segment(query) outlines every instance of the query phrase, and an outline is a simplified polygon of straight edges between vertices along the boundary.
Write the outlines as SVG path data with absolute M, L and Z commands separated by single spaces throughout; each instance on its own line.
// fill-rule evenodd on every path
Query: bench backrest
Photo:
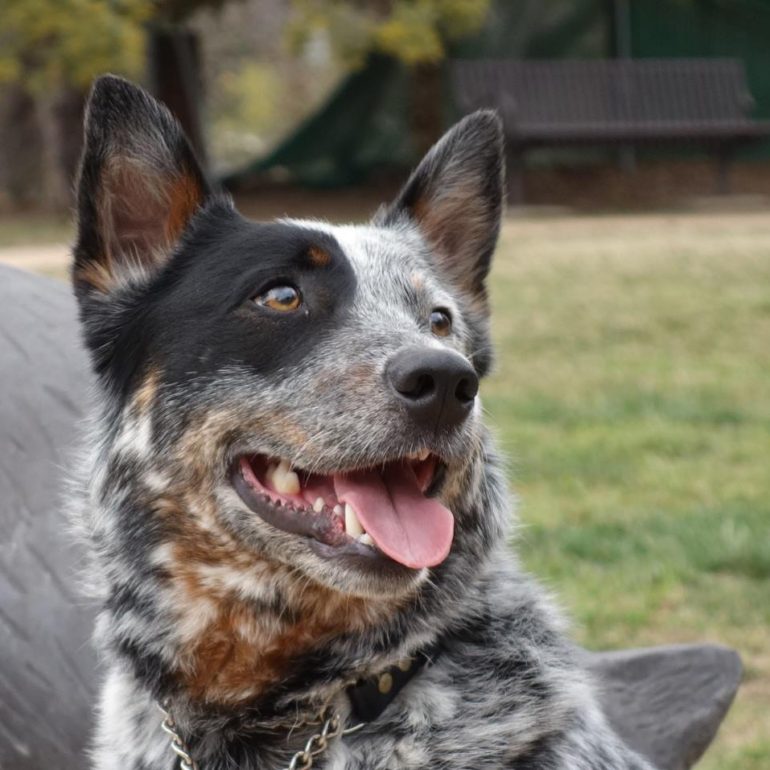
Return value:
M 458 106 L 465 112 L 484 107 L 495 107 L 500 111 L 509 132 L 541 126 L 555 127 L 624 125 L 637 127 L 684 124 L 750 123 L 749 114 L 753 106 L 742 63 L 736 59 L 646 59 L 642 60 L 457 60 L 452 63 L 452 83 Z

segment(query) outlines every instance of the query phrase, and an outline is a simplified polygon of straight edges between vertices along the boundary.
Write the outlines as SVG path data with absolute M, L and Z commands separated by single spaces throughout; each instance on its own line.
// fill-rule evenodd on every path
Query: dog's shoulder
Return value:
M 518 569 L 508 554 L 502 553 L 470 596 L 462 621 L 449 633 L 425 670 L 408 685 L 398 703 L 385 714 L 376 731 L 390 742 L 397 736 L 395 750 L 404 768 L 421 767 L 420 762 L 439 759 L 446 770 L 459 770 L 471 767 L 517 768 L 521 770 L 575 768 L 598 770 L 646 770 L 648 764 L 628 750 L 609 728 L 598 704 L 592 683 L 581 662 L 579 651 L 567 638 L 562 613 L 536 581 Z M 368 735 L 368 751 L 383 744 L 376 735 Z

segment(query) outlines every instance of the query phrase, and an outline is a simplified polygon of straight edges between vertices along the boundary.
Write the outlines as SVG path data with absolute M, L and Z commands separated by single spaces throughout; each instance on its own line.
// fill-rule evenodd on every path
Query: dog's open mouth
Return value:
M 257 455 L 240 458 L 233 476 L 234 487 L 244 502 L 270 524 L 288 532 L 312 538 L 324 546 L 324 553 L 340 552 L 381 555 L 412 569 L 436 566 L 446 558 L 452 545 L 454 518 L 452 513 L 430 494 L 439 482 L 444 466 L 436 456 L 425 451 L 375 468 L 320 475 L 293 468 L 288 462 Z

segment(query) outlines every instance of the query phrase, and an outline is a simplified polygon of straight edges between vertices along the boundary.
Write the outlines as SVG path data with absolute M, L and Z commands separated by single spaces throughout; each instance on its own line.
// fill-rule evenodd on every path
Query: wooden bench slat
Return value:
M 520 153 L 530 148 L 564 145 L 640 144 L 656 142 L 697 142 L 715 145 L 723 159 L 733 146 L 770 136 L 770 122 L 752 120 L 751 115 L 753 104 L 741 60 L 727 59 L 561 60 L 461 60 L 452 63 L 452 83 L 457 103 L 464 113 L 486 107 L 495 107 L 503 118 L 507 140 L 512 151 Z

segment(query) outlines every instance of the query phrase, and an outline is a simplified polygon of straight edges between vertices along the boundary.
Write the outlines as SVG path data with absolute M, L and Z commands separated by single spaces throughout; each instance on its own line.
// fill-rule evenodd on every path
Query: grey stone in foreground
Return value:
M 94 610 L 77 594 L 75 577 L 82 555 L 69 541 L 62 504 L 62 473 L 75 441 L 90 382 L 86 358 L 79 344 L 73 299 L 65 285 L 0 265 L 0 769 L 5 770 L 77 770 L 87 765 L 84 755 L 93 708 L 98 667 L 89 640 Z M 737 689 L 741 669 L 738 654 L 725 648 L 699 645 L 587 654 L 587 662 L 602 686 L 604 708 L 616 730 L 635 748 L 665 770 L 684 770 L 692 765 L 711 741 Z
M 740 658 L 734 650 L 716 645 L 676 645 L 618 652 L 588 653 L 588 663 L 601 687 L 604 710 L 615 729 L 628 745 L 647 757 L 662 770 L 687 770 L 698 760 L 712 741 L 735 695 L 741 679 L 742 668 Z
M 84 766 L 81 756 L 91 718 L 96 671 L 95 656 L 89 642 L 93 613 L 77 593 L 75 572 L 81 557 L 66 533 L 61 474 L 71 454 L 89 382 L 87 360 L 78 343 L 74 302 L 66 285 L 0 265 L 0 767 L 4 770 L 40 770 L 45 767 L 66 769 Z

